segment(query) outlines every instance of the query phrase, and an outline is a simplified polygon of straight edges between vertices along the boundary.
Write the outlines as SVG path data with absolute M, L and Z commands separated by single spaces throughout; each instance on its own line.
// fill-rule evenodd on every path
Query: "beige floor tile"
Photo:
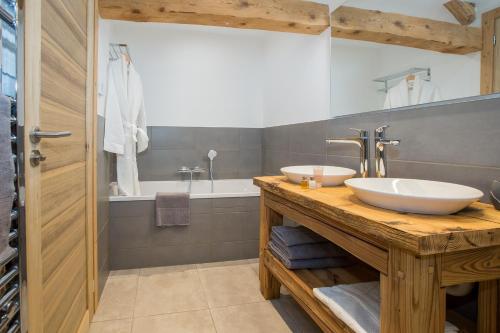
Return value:
M 245 259 L 243 260 L 226 261 L 222 262 L 214 262 L 198 264 L 197 266 L 201 269 L 206 268 L 214 268 L 221 267 L 234 266 L 245 265 L 249 264 L 248 260 Z
M 108 279 L 102 294 L 100 302 L 93 320 L 94 322 L 101 321 L 132 318 L 133 317 L 134 305 L 136 296 L 138 277 L 124 277 L 120 278 Z
M 248 303 L 259 302 L 264 300 L 260 293 L 259 280 L 255 273 L 248 264 L 243 266 L 232 266 L 213 268 L 199 269 L 201 279 L 207 298 L 210 308 L 227 306 Z
M 212 333 L 216 333 L 209 310 L 202 310 L 200 311 L 193 311 L 171 314 L 146 317 L 138 318 L 134 319 L 133 329 L 132 333 Z
M 126 270 L 118 270 L 110 271 L 108 279 L 109 278 L 117 278 L 134 277 L 138 277 L 140 272 L 140 269 L 130 269 Z
M 254 271 L 257 275 L 258 277 L 259 271 L 259 263 L 257 262 L 253 262 L 255 263 L 250 263 L 249 265 Z
M 96 322 L 91 324 L 90 327 L 89 333 L 131 333 L 132 327 L 132 319 L 127 319 L 125 320 L 118 320 L 112 321 Z
M 286 324 L 274 307 L 268 302 L 261 302 L 257 303 L 247 304 L 221 308 L 211 309 L 212 316 L 218 333 L 277 333 L 288 333 L 292 331 Z
M 197 266 L 193 264 L 191 265 L 187 265 L 167 266 L 144 268 L 140 270 L 140 275 L 143 276 L 149 276 L 167 273 L 171 273 L 189 271 L 196 270 Z
M 187 311 L 207 309 L 208 307 L 203 291 L 197 269 L 190 269 L 183 266 L 175 268 L 144 271 L 142 275 L 139 277 L 137 298 L 134 313 L 134 317 L 139 317 L 170 313 Z

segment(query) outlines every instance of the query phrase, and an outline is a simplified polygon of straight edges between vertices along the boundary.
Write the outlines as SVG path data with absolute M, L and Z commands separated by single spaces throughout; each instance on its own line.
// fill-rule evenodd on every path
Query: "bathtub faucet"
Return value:
M 188 168 L 190 167 L 182 166 L 177 172 L 180 174 L 189 174 L 190 176 L 190 180 L 189 185 L 188 192 L 191 193 L 193 178 L 193 174 L 200 174 L 206 172 L 206 170 L 197 166 L 193 168 Z

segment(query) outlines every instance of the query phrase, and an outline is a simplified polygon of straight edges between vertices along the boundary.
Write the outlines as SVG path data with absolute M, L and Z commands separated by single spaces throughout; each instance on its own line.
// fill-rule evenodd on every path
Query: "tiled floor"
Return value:
M 264 300 L 259 292 L 258 263 L 253 259 L 240 261 L 119 271 L 112 272 L 108 280 L 89 333 L 236 333 L 275 333 L 288 332 L 315 333 L 321 331 L 285 291 L 280 299 L 269 302 Z

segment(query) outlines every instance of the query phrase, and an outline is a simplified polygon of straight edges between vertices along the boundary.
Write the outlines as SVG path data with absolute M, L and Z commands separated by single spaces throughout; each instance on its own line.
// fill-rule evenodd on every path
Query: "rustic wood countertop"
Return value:
M 328 219 L 328 223 L 346 228 L 357 234 L 366 236 L 380 244 L 402 248 L 419 255 L 428 255 L 461 251 L 496 246 L 500 245 L 500 211 L 496 211 L 493 206 L 481 203 L 475 203 L 457 214 L 442 216 L 400 213 L 372 206 L 361 202 L 346 186 L 332 187 L 326 187 L 314 190 L 303 189 L 298 185 L 291 183 L 281 176 L 254 177 L 254 184 L 258 186 L 263 190 L 276 196 L 304 207 L 315 213 Z

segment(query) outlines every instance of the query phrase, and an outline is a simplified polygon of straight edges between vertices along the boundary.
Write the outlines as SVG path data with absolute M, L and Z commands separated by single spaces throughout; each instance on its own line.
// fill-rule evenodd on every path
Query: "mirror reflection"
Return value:
M 494 42 L 495 34 L 500 35 L 500 21 L 494 13 L 500 11 L 500 0 L 478 0 L 471 2 L 460 0 L 428 0 L 412 1 L 390 0 L 347 0 L 332 13 L 331 74 L 331 114 L 335 116 L 452 100 L 500 92 L 500 46 Z

